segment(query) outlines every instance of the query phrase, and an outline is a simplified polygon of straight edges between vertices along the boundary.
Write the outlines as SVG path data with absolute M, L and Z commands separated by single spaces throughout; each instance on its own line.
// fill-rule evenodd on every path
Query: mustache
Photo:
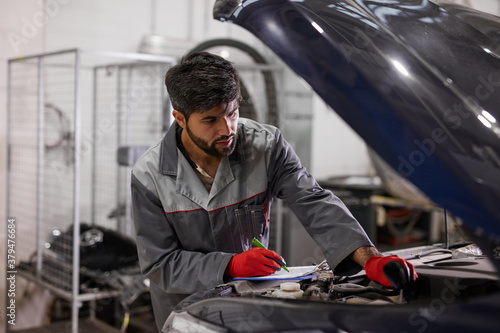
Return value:
M 230 139 L 230 138 L 234 138 L 236 136 L 233 132 L 233 134 L 231 134 L 227 136 L 222 136 L 215 140 L 216 142 L 220 141 L 224 141 Z

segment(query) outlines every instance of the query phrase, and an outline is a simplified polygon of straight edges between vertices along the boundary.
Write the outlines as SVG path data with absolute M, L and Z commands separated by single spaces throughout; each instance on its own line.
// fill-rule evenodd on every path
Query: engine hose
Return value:
M 371 286 L 362 286 L 354 284 L 343 284 L 339 285 L 331 285 L 330 291 L 335 292 L 352 295 L 356 294 L 360 294 L 364 293 L 371 292 L 379 294 L 386 296 L 395 296 L 399 294 L 399 292 L 395 290 L 389 289 L 384 289 Z

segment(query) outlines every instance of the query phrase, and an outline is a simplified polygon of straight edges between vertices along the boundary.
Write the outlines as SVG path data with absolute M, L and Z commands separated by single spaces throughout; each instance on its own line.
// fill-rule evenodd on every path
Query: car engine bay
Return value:
M 440 244 L 394 251 L 386 254 L 396 254 L 410 261 L 415 267 L 419 276 L 414 284 L 403 290 L 396 290 L 384 287 L 379 284 L 367 279 L 363 271 L 353 276 L 335 276 L 329 266 L 325 261 L 316 266 L 311 278 L 287 281 L 279 280 L 251 281 L 235 281 L 229 284 L 232 289 L 232 296 L 244 296 L 267 297 L 348 304 L 377 304 L 381 305 L 398 304 L 411 304 L 424 305 L 431 300 L 442 299 L 444 304 L 467 299 L 475 296 L 500 291 L 500 280 L 493 265 L 475 244 L 458 244 L 450 249 L 442 248 Z M 299 287 L 301 292 L 297 293 Z
M 451 327 L 457 332 L 470 332 L 473 327 L 475 331 L 496 332 L 500 318 L 484 321 L 500 292 L 500 279 L 490 258 L 486 257 L 474 243 L 461 243 L 446 248 L 443 243 L 385 252 L 384 255 L 396 254 L 410 261 L 415 267 L 419 277 L 414 284 L 403 290 L 396 290 L 384 287 L 368 279 L 363 271 L 351 276 L 335 276 L 326 262 L 315 265 L 313 273 L 295 280 L 238 280 L 189 296 L 177 306 L 166 322 L 162 332 L 182 332 L 186 327 L 207 332 L 302 332 L 314 328 L 313 332 L 346 332 L 353 331 L 390 332 L 442 332 L 442 326 Z M 499 258 L 497 247 L 494 259 Z

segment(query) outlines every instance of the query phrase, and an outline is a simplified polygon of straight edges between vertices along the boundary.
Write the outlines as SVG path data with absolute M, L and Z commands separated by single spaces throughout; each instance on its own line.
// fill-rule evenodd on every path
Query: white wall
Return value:
M 46 35 L 44 27 L 32 29 L 30 22 L 32 22 L 33 15 L 39 12 L 41 8 L 37 0 L 27 0 L 25 1 L 0 1 L 0 111 L 0 265 L 6 268 L 6 222 L 7 218 L 6 213 L 6 179 L 7 157 L 6 141 L 7 135 L 7 115 L 6 110 L 7 102 L 6 98 L 7 94 L 7 59 L 18 57 L 24 54 L 31 53 L 38 53 L 45 50 L 45 39 Z M 5 269 L 0 270 L 0 308 L 5 310 L 5 284 L 6 278 L 5 273 Z M 5 328 L 5 313 L 2 309 L 0 319 L 0 332 L 4 332 Z
M 313 100 L 313 109 L 314 115 L 313 120 L 312 143 L 313 141 L 311 162 L 312 168 L 312 173 L 319 181 L 334 177 L 353 175 L 368 176 L 375 175 L 368 155 L 366 149 L 366 145 L 356 132 L 351 129 L 336 113 L 319 98 L 315 97 Z
M 452 1 L 465 6 L 471 7 L 478 10 L 500 16 L 500 1 L 498 0 L 452 0 Z

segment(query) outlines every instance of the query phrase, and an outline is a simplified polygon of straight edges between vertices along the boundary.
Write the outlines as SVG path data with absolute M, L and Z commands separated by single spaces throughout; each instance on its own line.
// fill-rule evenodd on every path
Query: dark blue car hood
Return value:
M 214 17 L 220 20 L 232 22 L 252 32 L 274 51 L 286 64 L 307 81 L 320 96 L 387 162 L 404 177 L 413 183 L 434 202 L 459 217 L 474 235 L 494 245 L 500 244 L 500 18 L 448 3 L 423 0 L 394 1 L 386 0 L 250 0 L 246 1 L 218 0 L 214 8 Z

